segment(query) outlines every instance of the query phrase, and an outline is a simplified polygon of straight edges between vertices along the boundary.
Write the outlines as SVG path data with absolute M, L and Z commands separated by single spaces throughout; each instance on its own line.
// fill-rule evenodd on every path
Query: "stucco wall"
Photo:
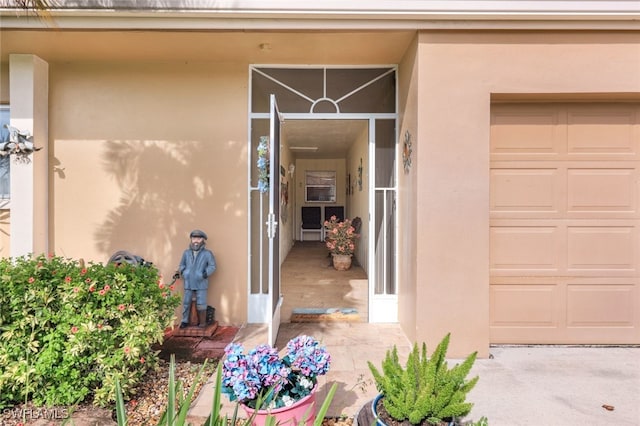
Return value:
M 178 265 L 182 251 L 187 247 L 189 231 L 199 227 L 209 234 L 208 246 L 216 256 L 218 270 L 210 280 L 209 303 L 216 308 L 217 319 L 223 323 L 240 323 L 246 320 L 247 185 L 246 174 L 237 172 L 246 168 L 247 67 L 242 65 L 202 63 L 57 63 L 51 65 L 50 138 L 53 151 L 52 177 L 54 206 L 52 247 L 57 254 L 103 263 L 116 250 L 128 250 L 156 264 L 168 281 Z
M 416 304 L 416 295 L 418 283 L 416 277 L 416 270 L 417 262 L 403 262 L 402 259 L 415 259 L 417 242 L 416 233 L 417 226 L 416 221 L 418 214 L 416 210 L 417 192 L 416 180 L 418 163 L 417 158 L 418 124 L 417 120 L 418 110 L 418 63 L 417 58 L 418 36 L 408 49 L 398 68 L 398 78 L 399 84 L 398 103 L 400 130 L 398 134 L 398 160 L 400 164 L 398 178 L 398 202 L 399 206 L 398 235 L 398 255 L 400 260 L 398 270 L 398 320 L 410 340 L 416 339 L 416 316 L 420 306 Z M 411 154 L 409 158 L 412 163 L 405 172 L 402 154 L 404 138 L 407 131 L 411 136 Z
M 450 355 L 461 356 L 478 349 L 480 356 L 488 356 L 489 261 L 489 116 L 492 94 L 514 94 L 513 98 L 537 96 L 542 99 L 560 99 L 589 98 L 596 94 L 609 99 L 618 99 L 640 94 L 640 35 L 632 33 L 457 33 L 420 33 L 418 93 L 420 99 L 418 107 L 417 174 L 417 267 L 416 272 L 418 308 L 416 318 L 416 340 L 437 343 L 446 332 L 452 332 Z

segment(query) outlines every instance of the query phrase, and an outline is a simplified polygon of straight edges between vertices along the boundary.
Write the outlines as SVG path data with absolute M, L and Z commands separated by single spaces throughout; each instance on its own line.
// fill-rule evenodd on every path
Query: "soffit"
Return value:
M 66 31 L 4 30 L 0 38 L 0 61 L 7 61 L 10 53 L 30 52 L 49 62 L 154 61 L 205 61 L 250 63 L 329 64 L 397 64 L 415 36 L 415 31 L 355 32 L 240 32 L 195 31 L 182 32 L 138 31 Z

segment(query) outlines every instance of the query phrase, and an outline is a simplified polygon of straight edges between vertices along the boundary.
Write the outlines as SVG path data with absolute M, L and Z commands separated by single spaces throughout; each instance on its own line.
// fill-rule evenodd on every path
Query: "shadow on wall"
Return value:
M 188 235 L 191 229 L 198 228 L 205 230 L 209 236 L 208 246 L 215 254 L 219 264 L 225 259 L 242 258 L 239 254 L 240 250 L 245 250 L 245 240 L 237 236 L 238 222 L 244 225 L 246 218 L 246 198 L 244 176 L 231 179 L 225 175 L 244 169 L 245 160 L 240 149 L 229 143 L 221 153 L 221 145 L 212 142 L 160 141 L 109 141 L 106 145 L 102 166 L 118 187 L 121 197 L 117 206 L 111 209 L 95 234 L 96 246 L 106 259 L 118 250 L 127 250 L 157 265 L 166 276 L 176 269 L 183 250 L 188 247 Z M 234 289 L 245 288 L 229 283 L 236 274 L 230 274 L 225 282 L 225 300 L 233 301 L 227 309 L 237 309 L 239 301 Z M 220 281 L 220 266 L 210 283 L 209 300 L 221 300 L 220 289 L 213 290 L 216 281 Z

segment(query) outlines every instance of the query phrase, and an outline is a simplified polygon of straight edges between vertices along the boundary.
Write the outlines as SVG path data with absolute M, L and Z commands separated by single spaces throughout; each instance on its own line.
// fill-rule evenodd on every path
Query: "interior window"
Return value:
M 336 171 L 306 171 L 305 178 L 305 202 L 336 202 Z
M 0 199 L 10 199 L 10 156 L 0 156 Z M 10 121 L 10 111 L 8 106 L 4 105 L 0 105 L 0 144 L 9 141 L 9 132 L 5 125 L 9 125 Z

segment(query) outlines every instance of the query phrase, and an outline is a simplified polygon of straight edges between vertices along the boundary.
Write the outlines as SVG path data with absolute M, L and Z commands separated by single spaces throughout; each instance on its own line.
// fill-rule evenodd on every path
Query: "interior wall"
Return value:
M 489 137 L 491 96 L 495 94 L 508 94 L 513 98 L 534 96 L 568 100 L 579 94 L 597 94 L 601 98 L 615 99 L 630 94 L 640 95 L 640 33 L 542 32 L 520 33 L 488 32 L 422 32 L 420 36 L 418 74 L 418 124 L 416 162 L 417 203 L 416 256 L 417 304 L 428 308 L 418 310 L 416 316 L 416 339 L 434 344 L 451 331 L 451 357 L 464 356 L 478 349 L 481 358 L 489 355 Z
M 368 186 L 369 132 L 367 127 L 358 137 L 351 146 L 347 154 L 346 165 L 349 178 L 345 181 L 351 184 L 348 191 L 347 200 L 348 210 L 346 214 L 350 219 L 360 217 L 362 221 L 362 225 L 360 229 L 360 237 L 357 242 L 355 256 L 358 262 L 367 274 L 369 270 L 368 258 L 369 230 L 369 207 Z M 362 186 L 359 185 L 359 174 L 361 174 Z M 361 173 L 359 170 L 361 165 Z
M 247 311 L 247 191 L 246 94 L 247 64 L 199 63 L 151 63 L 129 62 L 91 63 L 72 62 L 50 64 L 50 145 L 53 149 L 51 172 L 54 216 L 52 248 L 57 254 L 103 263 L 117 250 L 127 250 L 153 262 L 168 281 L 177 267 L 183 250 L 188 247 L 190 230 L 197 228 L 205 230 L 209 237 L 206 245 L 215 253 L 218 268 L 210 280 L 208 303 L 215 307 L 218 320 L 224 324 L 239 324 L 246 321 Z
M 295 173 L 295 198 L 296 202 L 295 209 L 296 224 L 295 228 L 296 232 L 296 239 L 300 239 L 301 211 L 301 207 L 306 206 L 321 206 L 324 221 L 324 206 L 329 205 L 346 206 L 345 184 L 346 170 L 346 163 L 344 158 L 338 159 L 297 159 Z M 336 203 L 305 203 L 305 175 L 306 171 L 336 171 Z M 349 214 L 346 210 L 344 214 Z
M 294 225 L 295 221 L 294 212 L 295 199 L 294 192 L 294 177 L 289 170 L 289 165 L 294 163 L 291 151 L 289 150 L 287 141 L 283 138 L 281 142 L 280 161 L 285 173 L 280 172 L 280 218 L 279 222 L 280 240 L 280 263 L 282 264 L 292 247 L 296 239 L 296 235 Z

